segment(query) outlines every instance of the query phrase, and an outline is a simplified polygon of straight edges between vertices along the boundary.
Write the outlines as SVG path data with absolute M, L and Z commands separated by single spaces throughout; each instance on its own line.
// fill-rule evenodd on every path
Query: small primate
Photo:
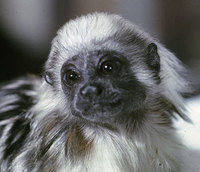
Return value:
M 117 15 L 104 13 L 94 13 L 74 19 L 68 22 L 58 31 L 56 36 L 53 40 L 49 56 L 44 68 L 44 77 L 29 76 L 17 79 L 1 86 L 0 97 L 0 172 L 7 172 L 194 172 L 188 162 L 188 157 L 173 124 L 173 118 L 180 116 L 183 120 L 190 121 L 184 111 L 184 106 L 182 94 L 190 90 L 189 85 L 184 76 L 186 72 L 180 61 L 160 43 L 129 21 Z

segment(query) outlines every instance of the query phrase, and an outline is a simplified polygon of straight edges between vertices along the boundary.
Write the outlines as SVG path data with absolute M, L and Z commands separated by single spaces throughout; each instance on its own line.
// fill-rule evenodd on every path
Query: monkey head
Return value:
M 94 13 L 70 21 L 59 30 L 53 41 L 51 51 L 45 67 L 45 79 L 54 94 L 51 101 L 56 101 L 58 106 L 63 113 L 76 118 L 95 123 L 109 123 L 118 121 L 118 123 L 129 120 L 142 120 L 152 107 L 156 105 L 161 96 L 168 97 L 165 99 L 170 99 L 172 94 L 176 94 L 179 80 L 172 84 L 174 78 L 171 78 L 172 81 L 170 87 L 166 75 L 163 71 L 168 70 L 170 74 L 175 72 L 172 67 L 168 68 L 169 65 L 173 66 L 174 61 L 165 57 L 159 58 L 167 51 L 162 46 L 147 34 L 143 32 L 130 22 L 117 15 L 108 15 L 104 13 Z

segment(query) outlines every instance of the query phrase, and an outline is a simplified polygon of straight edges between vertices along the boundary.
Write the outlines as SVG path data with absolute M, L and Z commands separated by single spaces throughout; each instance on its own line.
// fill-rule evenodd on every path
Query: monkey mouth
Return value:
M 86 108 L 89 110 L 95 109 L 93 110 L 97 109 L 95 110 L 101 110 L 99 111 L 103 110 L 107 110 L 106 109 L 110 111 L 114 110 L 112 109 L 118 106 L 120 106 L 121 102 L 121 100 L 119 99 L 110 101 L 98 102 L 92 102 L 90 107 Z
M 77 104 L 76 109 L 77 110 L 80 117 L 90 121 L 95 121 L 99 119 L 102 121 L 108 120 L 109 119 L 117 115 L 121 111 L 122 107 L 122 103 L 121 99 L 116 99 L 114 100 L 108 100 L 101 102 L 90 102 L 90 106 L 88 103 L 89 102 L 84 102 Z

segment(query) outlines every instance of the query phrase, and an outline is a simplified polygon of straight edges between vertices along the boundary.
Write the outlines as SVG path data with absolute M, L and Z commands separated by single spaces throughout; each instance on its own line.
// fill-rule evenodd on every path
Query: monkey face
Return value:
M 116 120 L 120 118 L 130 118 L 130 116 L 135 116 L 136 112 L 141 114 L 141 108 L 145 99 L 145 89 L 142 84 L 137 81 L 132 72 L 128 61 L 124 56 L 116 52 L 108 51 L 103 51 L 99 50 L 101 51 L 96 51 L 84 53 L 75 56 L 65 62 L 61 70 L 61 74 L 62 88 L 66 96 L 69 100 L 71 102 L 72 114 L 79 117 L 90 121 L 99 122 L 107 122 L 111 120 Z

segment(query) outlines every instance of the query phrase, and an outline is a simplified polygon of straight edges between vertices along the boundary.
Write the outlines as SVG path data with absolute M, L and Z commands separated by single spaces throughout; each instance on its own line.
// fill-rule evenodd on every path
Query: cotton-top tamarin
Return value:
M 191 168 L 187 162 L 188 157 L 173 125 L 172 119 L 179 116 L 185 120 L 189 120 L 184 113 L 184 103 L 181 95 L 189 90 L 188 84 L 184 77 L 185 69 L 176 57 L 160 43 L 129 21 L 117 15 L 104 13 L 94 13 L 74 19 L 68 22 L 58 31 L 56 36 L 53 40 L 49 57 L 45 65 L 43 78 L 31 76 L 18 79 L 1 86 L 0 97 L 0 172 L 132 172 L 192 172 Z

